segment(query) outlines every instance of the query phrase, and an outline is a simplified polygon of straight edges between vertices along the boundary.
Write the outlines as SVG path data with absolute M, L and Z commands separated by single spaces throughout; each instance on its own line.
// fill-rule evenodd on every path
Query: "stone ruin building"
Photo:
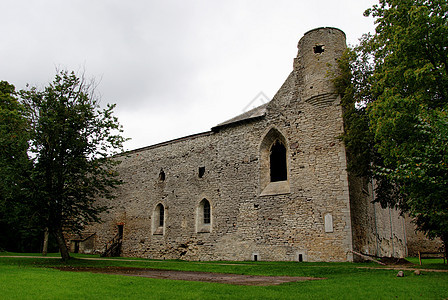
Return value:
M 346 48 L 345 33 L 335 28 L 317 28 L 306 33 L 298 42 L 298 53 L 293 63 L 293 70 L 271 101 L 214 127 L 210 131 L 134 150 L 117 157 L 122 162 L 117 169 L 125 183 L 118 188 L 110 213 L 102 215 L 103 223 L 89 226 L 84 233 L 71 239 L 72 251 L 78 252 L 141 257 L 156 259 L 223 260 L 328 261 L 352 261 L 358 258 L 352 251 L 369 255 L 403 257 L 407 254 L 406 222 L 396 211 L 382 208 L 377 204 L 372 204 L 372 183 L 348 174 L 346 149 L 339 137 L 343 132 L 343 122 L 340 98 L 333 85 L 329 74 L 338 72 L 337 61 Z

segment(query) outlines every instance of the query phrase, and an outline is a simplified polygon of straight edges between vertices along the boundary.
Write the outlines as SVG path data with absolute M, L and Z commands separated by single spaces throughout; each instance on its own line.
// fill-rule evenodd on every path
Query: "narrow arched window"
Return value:
M 164 182 L 166 178 L 165 172 L 164 172 L 162 168 L 159 173 L 159 180 L 160 182 Z
M 197 207 L 196 214 L 196 229 L 198 233 L 207 233 L 211 232 L 212 222 L 212 208 L 210 203 L 207 199 L 203 198 L 199 203 Z
M 158 205 L 159 211 L 159 227 L 163 227 L 164 225 L 164 208 L 162 204 L 160 204 Z
M 154 235 L 163 235 L 164 233 L 165 209 L 163 205 L 164 204 L 159 203 L 155 208 L 153 213 L 152 224 L 152 231 Z
M 272 182 L 283 181 L 287 180 L 287 172 L 286 153 L 286 149 L 284 145 L 277 139 L 273 144 L 271 148 L 270 155 L 270 181 Z
M 210 205 L 209 200 L 208 202 L 205 198 L 203 201 L 203 223 L 206 224 L 210 224 L 211 222 Z

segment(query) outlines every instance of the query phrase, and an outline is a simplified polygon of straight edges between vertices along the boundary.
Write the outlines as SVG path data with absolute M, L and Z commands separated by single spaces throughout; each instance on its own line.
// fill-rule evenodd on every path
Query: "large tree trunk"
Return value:
M 42 255 L 45 256 L 47 255 L 48 247 L 49 232 L 48 227 L 46 227 L 44 233 L 44 237 L 43 246 Z
M 63 261 L 68 261 L 66 260 L 70 259 L 70 256 L 64 236 L 61 228 L 57 228 L 53 233 L 57 241 L 61 255 L 61 257 Z

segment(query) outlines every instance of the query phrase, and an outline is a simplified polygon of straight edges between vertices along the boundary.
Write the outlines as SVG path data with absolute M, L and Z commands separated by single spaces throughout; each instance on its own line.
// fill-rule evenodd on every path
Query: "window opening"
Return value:
M 287 180 L 287 174 L 286 153 L 286 149 L 284 145 L 278 140 L 276 140 L 271 148 L 270 157 L 270 172 L 271 182 L 283 181 Z
M 121 224 L 117 225 L 118 231 L 119 240 L 120 239 L 124 238 L 123 237 L 123 233 L 124 225 Z
M 164 207 L 162 203 L 158 203 L 153 212 L 152 219 L 152 231 L 153 235 L 163 235 L 164 233 L 164 227 L 165 211 Z
M 324 45 L 315 45 L 317 46 L 313 47 L 314 53 L 319 54 L 320 54 L 324 52 Z
M 210 224 L 211 222 L 210 205 L 209 200 L 208 202 L 205 198 L 203 201 L 203 223 L 206 224 Z
M 260 173 L 259 188 L 260 196 L 285 194 L 290 193 L 290 188 L 288 180 L 288 143 L 285 137 L 275 128 L 271 128 L 268 133 L 264 137 L 259 147 L 260 155 L 260 162 L 259 167 Z
M 163 227 L 164 225 L 164 209 L 163 205 L 159 204 L 159 227 Z
M 163 181 L 161 182 L 165 181 L 165 171 L 164 173 L 163 169 L 161 169 L 159 175 L 159 181 Z
M 199 178 L 202 178 L 204 176 L 205 172 L 205 167 L 199 167 Z

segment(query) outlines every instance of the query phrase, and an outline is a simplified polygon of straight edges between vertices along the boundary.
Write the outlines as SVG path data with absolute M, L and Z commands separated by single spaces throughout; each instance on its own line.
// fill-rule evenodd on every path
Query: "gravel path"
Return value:
M 87 267 L 56 267 L 56 269 L 64 271 L 100 273 L 107 274 L 153 278 L 161 279 L 180 280 L 192 281 L 211 282 L 240 285 L 252 285 L 257 286 L 278 285 L 283 283 L 310 280 L 320 280 L 325 278 L 302 277 L 284 276 L 260 276 L 248 275 L 230 274 L 205 272 L 185 271 L 180 271 L 156 269 L 135 268 L 119 267 L 107 267 L 103 268 Z

